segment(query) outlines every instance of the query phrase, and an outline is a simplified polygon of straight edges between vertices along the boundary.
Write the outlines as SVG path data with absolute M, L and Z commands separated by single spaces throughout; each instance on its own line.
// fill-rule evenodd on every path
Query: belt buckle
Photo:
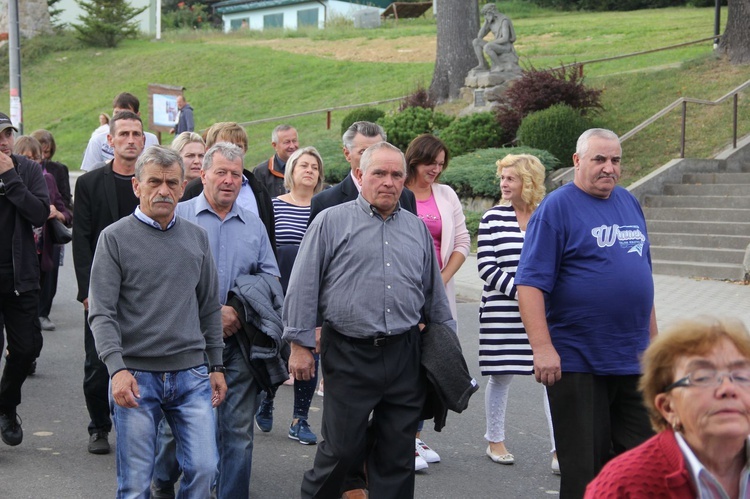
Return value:
M 385 336 L 379 336 L 374 338 L 373 345 L 377 347 L 382 347 L 386 345 L 387 343 L 387 337 Z

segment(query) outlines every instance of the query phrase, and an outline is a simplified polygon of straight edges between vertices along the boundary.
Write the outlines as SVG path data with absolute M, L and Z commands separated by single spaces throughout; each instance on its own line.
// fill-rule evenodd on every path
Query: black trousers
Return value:
M 109 375 L 106 366 L 99 358 L 95 346 L 93 335 L 88 323 L 88 311 L 85 311 L 84 339 L 85 355 L 83 389 L 87 408 L 90 418 L 88 429 L 89 434 L 101 431 L 111 432 L 112 422 L 110 417 L 109 398 Z
M 53 300 L 56 294 L 58 280 L 61 249 L 59 245 L 53 245 L 52 254 L 53 267 L 49 272 L 41 271 L 40 280 L 41 291 L 40 292 L 39 308 L 38 317 L 49 317 Z
M 321 339 L 321 363 L 326 384 L 322 425 L 323 440 L 319 443 L 313 469 L 305 473 L 301 489 L 303 498 L 339 499 L 347 475 L 353 463 L 361 463 L 361 456 L 366 454 L 369 496 L 376 498 L 402 499 L 412 498 L 414 494 L 414 438 L 425 396 L 424 381 L 420 368 L 420 352 L 419 333 L 416 327 L 399 339 L 380 347 L 353 342 L 329 327 L 324 326 Z M 366 434 L 370 412 L 373 416 L 371 430 L 374 440 L 371 449 L 366 450 Z
M 563 373 L 560 381 L 547 388 L 555 436 L 556 449 L 561 471 L 560 499 L 579 499 L 584 496 L 586 485 L 594 478 L 609 459 L 642 443 L 653 435 L 648 416 L 637 387 L 639 376 L 601 376 L 585 373 Z
M 21 402 L 21 388 L 28 375 L 29 368 L 41 351 L 43 339 L 37 313 L 39 298 L 39 290 L 15 294 L 13 274 L 3 274 L 0 278 L 0 311 L 7 337 L 8 354 L 0 383 L 0 411 L 12 413 Z M 0 353 L 3 347 L 2 334 L 0 329 Z

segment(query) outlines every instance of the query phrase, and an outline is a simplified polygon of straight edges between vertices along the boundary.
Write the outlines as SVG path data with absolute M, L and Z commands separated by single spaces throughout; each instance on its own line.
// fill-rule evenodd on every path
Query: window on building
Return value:
M 301 9 L 297 11 L 297 23 L 298 27 L 309 26 L 318 27 L 318 14 L 319 10 L 316 8 L 311 9 Z
M 271 14 L 263 16 L 264 29 L 275 28 L 283 28 L 284 22 L 283 13 L 276 14 Z
M 231 31 L 235 31 L 240 29 L 243 28 L 247 28 L 249 21 L 249 19 L 232 19 L 230 22 L 230 27 Z

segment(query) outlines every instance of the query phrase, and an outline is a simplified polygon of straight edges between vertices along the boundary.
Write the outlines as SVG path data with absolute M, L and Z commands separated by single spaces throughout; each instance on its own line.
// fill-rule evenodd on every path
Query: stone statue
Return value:
M 498 12 L 495 3 L 489 3 L 482 8 L 481 13 L 484 17 L 484 22 L 478 33 L 477 38 L 473 40 L 473 45 L 479 64 L 473 71 L 489 70 L 493 72 L 498 72 L 515 69 L 518 65 L 518 58 L 513 47 L 516 37 L 512 22 L 508 17 Z M 490 32 L 495 36 L 494 40 L 488 42 L 483 39 Z M 490 68 L 485 59 L 484 54 L 488 56 L 491 62 Z

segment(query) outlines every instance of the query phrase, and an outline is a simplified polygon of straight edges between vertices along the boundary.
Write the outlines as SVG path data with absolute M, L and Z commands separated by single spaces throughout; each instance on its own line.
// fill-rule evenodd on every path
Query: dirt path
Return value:
M 436 40 L 434 36 L 412 36 L 393 39 L 378 39 L 356 38 L 333 41 L 321 40 L 312 40 L 305 38 L 291 38 L 268 40 L 246 40 L 234 38 L 225 41 L 217 40 L 209 43 L 229 43 L 233 45 L 256 46 L 264 46 L 297 54 L 307 54 L 330 59 L 363 62 L 434 62 L 436 54 Z

